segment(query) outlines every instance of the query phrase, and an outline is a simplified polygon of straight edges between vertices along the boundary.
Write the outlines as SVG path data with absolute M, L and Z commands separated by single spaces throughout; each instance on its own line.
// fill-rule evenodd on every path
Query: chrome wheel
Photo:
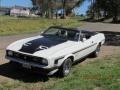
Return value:
M 71 68 L 71 60 L 69 58 L 64 66 L 64 73 L 66 77 L 70 72 Z
M 98 46 L 96 50 L 96 56 L 98 56 L 100 51 L 100 46 Z
M 72 64 L 72 60 L 69 58 L 65 60 L 63 64 L 59 70 L 59 74 L 61 77 L 65 77 L 66 76 L 70 73 Z
M 100 52 L 100 47 L 102 46 L 98 45 L 96 49 L 91 55 L 93 57 L 98 57 Z

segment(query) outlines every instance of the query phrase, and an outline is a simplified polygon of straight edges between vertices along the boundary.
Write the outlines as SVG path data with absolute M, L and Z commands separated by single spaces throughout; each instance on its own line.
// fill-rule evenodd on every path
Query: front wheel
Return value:
M 59 71 L 59 75 L 62 77 L 68 76 L 71 70 L 72 62 L 73 61 L 69 58 L 65 60 L 63 64 L 60 68 Z

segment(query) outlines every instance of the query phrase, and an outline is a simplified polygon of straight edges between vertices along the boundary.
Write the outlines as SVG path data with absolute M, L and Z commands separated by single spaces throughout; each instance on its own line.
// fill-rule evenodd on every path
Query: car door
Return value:
M 85 56 L 90 54 L 91 53 L 95 50 L 96 43 L 93 41 L 92 36 L 91 38 L 84 40 L 83 43 L 84 46 L 83 55 L 85 55 Z
M 77 49 L 75 53 L 74 51 L 75 59 L 77 60 L 86 56 L 94 51 L 94 46 L 95 44 L 93 40 L 92 41 L 92 37 L 91 37 L 88 39 L 86 39 L 85 35 L 81 33 L 80 38 L 80 40 L 79 40 L 77 45 L 76 48 Z

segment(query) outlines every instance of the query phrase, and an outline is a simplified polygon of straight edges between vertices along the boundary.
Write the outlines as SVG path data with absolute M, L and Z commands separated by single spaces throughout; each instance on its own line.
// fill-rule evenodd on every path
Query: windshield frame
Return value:
M 65 39 L 65 36 L 64 38 L 57 36 L 56 37 L 63 39 L 69 40 L 72 41 L 80 41 L 80 33 L 82 32 L 75 29 L 66 28 L 56 27 L 49 27 L 48 29 L 44 31 L 41 35 L 44 36 L 48 36 L 48 37 L 53 35 L 49 35 L 45 34 L 46 32 L 53 28 L 56 29 L 61 30 L 65 30 L 67 33 L 68 34 L 69 31 L 74 31 L 77 35 L 78 33 L 78 35 L 77 39 L 72 38 L 74 39 L 72 39 L 68 38 L 68 35 Z M 53 36 L 55 37 L 54 34 Z

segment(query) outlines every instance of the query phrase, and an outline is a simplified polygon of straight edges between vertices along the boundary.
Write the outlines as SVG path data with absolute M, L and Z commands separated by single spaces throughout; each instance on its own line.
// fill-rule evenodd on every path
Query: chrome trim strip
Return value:
M 76 51 L 71 54 L 75 54 L 84 50 L 91 47 L 96 45 L 98 43 L 94 43 L 96 44 L 93 44 L 82 49 Z

